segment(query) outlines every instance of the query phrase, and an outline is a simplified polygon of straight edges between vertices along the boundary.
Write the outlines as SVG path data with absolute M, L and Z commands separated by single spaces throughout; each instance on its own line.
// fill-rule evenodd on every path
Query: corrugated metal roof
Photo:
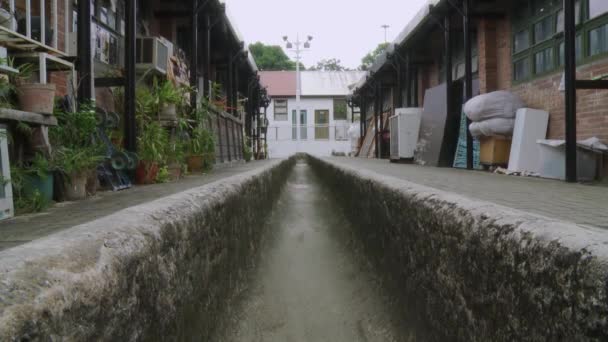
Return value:
M 304 71 L 302 74 L 302 96 L 345 96 L 351 93 L 349 87 L 358 81 L 364 73 L 360 71 L 327 71 Z
M 268 95 L 271 97 L 279 97 L 283 96 L 290 97 L 296 96 L 296 73 L 292 71 L 263 71 L 259 73 L 260 77 L 260 82 L 262 86 L 267 88 Z

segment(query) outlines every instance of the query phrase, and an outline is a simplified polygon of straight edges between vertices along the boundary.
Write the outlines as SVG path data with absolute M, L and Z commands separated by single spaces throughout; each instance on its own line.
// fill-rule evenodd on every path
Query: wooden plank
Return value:
M 51 115 L 44 115 L 35 113 L 25 112 L 17 110 L 4 108 L 0 108 L 0 120 L 5 120 L 21 122 L 26 122 L 28 123 L 46 126 L 57 126 L 57 120 L 55 116 Z

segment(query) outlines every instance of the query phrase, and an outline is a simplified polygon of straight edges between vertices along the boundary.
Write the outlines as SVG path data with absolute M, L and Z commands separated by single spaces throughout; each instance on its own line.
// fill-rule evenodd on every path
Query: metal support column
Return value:
M 395 69 L 395 84 L 394 89 L 397 91 L 393 95 L 393 112 L 395 113 L 396 109 L 403 106 L 403 69 L 401 61 L 399 58 L 396 58 L 394 63 Z
M 192 5 L 193 11 L 191 19 L 191 23 L 192 31 L 191 29 L 192 39 L 191 43 L 190 76 L 190 86 L 192 87 L 193 91 L 190 96 L 190 104 L 192 108 L 198 108 L 197 99 L 197 93 L 196 89 L 198 86 L 198 70 L 199 60 L 198 56 L 199 50 L 199 16 L 198 12 L 199 0 L 192 0 Z
M 564 6 L 565 60 L 565 116 L 566 154 L 566 182 L 575 182 L 578 180 L 577 171 L 577 105 L 576 74 L 576 49 L 575 45 L 576 37 L 575 10 L 575 0 L 564 0 Z
M 93 70 L 93 49 L 91 39 L 92 34 L 91 29 L 92 24 L 91 9 L 91 1 L 80 1 L 78 4 L 78 30 L 77 34 L 78 48 L 78 61 L 77 66 L 78 76 L 80 85 L 78 89 L 78 102 L 81 104 L 86 103 L 94 99 L 93 94 L 94 89 Z M 129 3 L 133 1 L 128 1 Z
M 379 81 L 375 86 L 374 97 L 375 101 L 374 110 L 374 118 L 375 142 L 375 154 L 376 158 L 380 159 L 380 134 L 379 119 L 379 115 L 381 115 L 381 104 L 380 85 Z
M 212 86 L 212 81 L 211 58 L 211 32 L 212 28 L 211 19 L 209 15 L 205 15 L 205 33 L 206 37 L 205 44 L 205 76 L 207 83 L 209 97 L 210 97 Z
M 452 27 L 451 21 L 450 14 L 446 14 L 444 21 L 444 61 L 445 69 L 446 91 L 446 105 L 448 116 L 452 115 L 454 112 L 453 104 L 454 104 L 453 80 L 452 47 Z
M 126 9 L 126 18 L 125 22 L 126 26 L 125 47 L 125 89 L 124 93 L 125 117 L 124 123 L 125 147 L 128 151 L 137 152 L 137 138 L 136 115 L 136 41 L 137 17 L 137 0 L 127 0 Z M 83 3 L 90 1 L 79 1 Z
M 412 96 L 412 91 L 411 87 L 412 83 L 412 72 L 410 56 L 409 52 L 408 52 L 405 58 L 406 62 L 405 63 L 405 71 L 406 93 L 406 106 L 412 108 L 413 104 L 411 100 Z
M 465 60 L 465 102 L 469 100 L 473 97 L 472 63 L 471 31 L 471 0 L 463 0 L 463 16 L 464 38 Z M 467 119 L 467 169 L 471 170 L 474 168 L 473 145 L 473 138 L 468 128 L 470 124 L 470 120 Z

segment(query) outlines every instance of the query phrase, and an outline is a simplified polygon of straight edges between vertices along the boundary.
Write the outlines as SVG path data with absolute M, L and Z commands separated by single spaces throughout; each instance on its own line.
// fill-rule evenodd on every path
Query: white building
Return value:
M 301 85 L 302 89 L 300 105 L 300 133 L 298 141 L 296 107 L 296 73 L 291 71 L 260 72 L 262 86 L 267 87 L 268 93 L 272 101 L 267 111 L 268 127 L 267 139 L 269 158 L 276 158 L 287 157 L 299 152 L 306 153 L 317 156 L 329 156 L 333 153 L 348 154 L 352 152 L 352 146 L 348 133 L 350 127 L 352 123 L 352 112 L 346 101 L 346 97 L 350 94 L 349 85 L 356 83 L 364 73 L 356 71 L 333 72 L 315 71 L 302 71 Z

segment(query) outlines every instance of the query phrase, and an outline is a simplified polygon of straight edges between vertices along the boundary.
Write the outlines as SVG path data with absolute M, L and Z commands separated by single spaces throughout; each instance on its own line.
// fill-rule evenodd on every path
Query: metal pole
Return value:
M 378 82 L 375 87 L 375 95 L 374 122 L 375 138 L 376 142 L 375 147 L 375 155 L 378 160 L 380 157 L 380 134 L 379 119 L 381 105 L 380 92 L 380 83 Z
M 296 49 L 296 83 L 297 81 L 296 88 L 296 148 L 296 152 L 299 153 L 300 151 L 300 142 L 301 136 L 300 127 L 301 117 L 300 119 L 301 97 L 301 73 L 300 66 L 301 54 L 299 34 L 298 35 L 295 43 Z
M 473 97 L 472 62 L 471 37 L 471 27 L 470 16 L 471 0 L 463 0 L 463 14 L 464 38 L 465 60 L 465 102 L 469 100 Z M 470 120 L 467 119 L 467 169 L 471 170 L 474 168 L 473 145 L 473 138 L 468 128 L 470 124 Z
M 406 63 L 405 68 L 406 78 L 405 76 L 406 82 L 406 98 L 407 96 L 406 103 L 407 107 L 412 107 L 412 103 L 411 99 L 412 95 L 412 91 L 411 87 L 412 81 L 411 67 L 410 56 L 409 52 L 408 52 L 405 58 L 406 58 Z
M 211 101 L 212 83 L 211 58 L 211 20 L 209 15 L 205 15 L 205 33 L 206 37 L 205 44 L 205 68 L 208 87 L 208 95 Z
M 401 61 L 396 57 L 396 66 L 395 64 L 396 69 L 395 78 L 396 84 L 394 88 L 396 91 L 393 97 L 393 107 L 394 113 L 398 107 L 399 108 L 403 106 L 403 73 Z
M 452 52 L 452 37 L 451 18 L 449 14 L 447 14 L 444 19 L 444 55 L 445 75 L 444 75 L 446 83 L 446 105 L 448 116 L 449 117 L 454 114 L 454 106 L 453 75 Z
M 78 76 L 80 80 L 78 90 L 78 102 L 81 104 L 91 101 L 93 98 L 93 52 L 91 38 L 91 27 L 92 23 L 91 16 L 91 1 L 80 1 L 78 4 L 78 30 L 77 34 L 78 46 L 78 62 L 77 66 Z M 30 12 L 27 13 L 29 19 Z M 129 7 L 131 1 L 129 1 Z
M 137 4 L 137 0 L 127 0 L 126 26 L 125 49 L 125 122 L 124 128 L 125 130 L 125 147 L 128 151 L 137 152 L 137 145 L 136 108 L 136 54 Z M 90 2 L 88 1 L 80 1 L 83 2 Z
M 576 39 L 575 0 L 565 0 L 564 3 L 565 63 L 565 107 L 566 113 L 565 117 L 566 153 L 566 182 L 577 182 L 578 178 L 577 171 L 577 115 L 576 71 L 576 50 L 575 43 Z
M 199 24 L 198 6 L 199 0 L 192 0 L 192 4 L 193 12 L 191 20 L 192 30 L 191 54 L 190 67 L 190 84 L 193 89 L 198 86 L 198 67 L 199 63 L 198 58 L 199 37 L 198 35 L 199 27 L 198 22 Z M 196 89 L 192 91 L 190 100 L 192 108 L 197 108 L 197 94 Z

